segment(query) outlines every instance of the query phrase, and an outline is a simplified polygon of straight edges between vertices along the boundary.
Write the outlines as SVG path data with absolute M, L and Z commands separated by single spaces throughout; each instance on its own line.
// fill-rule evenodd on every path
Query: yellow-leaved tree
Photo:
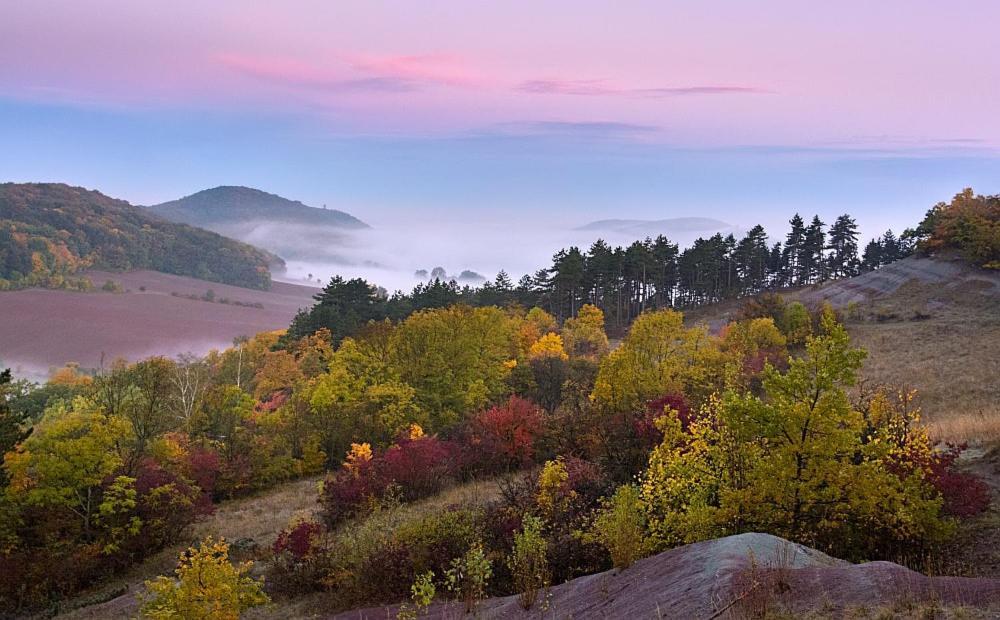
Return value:
M 623 343 L 601 362 L 591 399 L 605 410 L 615 412 L 642 411 L 648 402 L 668 393 L 682 393 L 695 402 L 699 402 L 717 389 L 721 382 L 725 360 L 716 339 L 704 327 L 684 328 L 682 313 L 671 310 L 643 313 L 633 324 Z
M 263 590 L 263 584 L 247 575 L 253 563 L 247 562 L 234 566 L 228 558 L 228 546 L 224 540 L 215 541 L 209 536 L 197 547 L 193 547 L 181 554 L 175 573 L 176 579 L 164 576 L 146 582 L 147 595 L 142 607 L 142 615 L 158 620 L 199 620 L 203 619 L 224 620 L 237 620 L 244 611 L 268 603 L 270 599 Z
M 862 414 L 851 405 L 846 390 L 854 384 L 865 353 L 850 347 L 846 330 L 827 316 L 820 336 L 807 338 L 805 355 L 790 360 L 786 373 L 767 366 L 762 381 L 762 396 L 731 390 L 712 400 L 685 432 L 674 415 L 660 419 L 665 441 L 652 452 L 641 492 L 654 538 L 661 548 L 733 533 L 756 531 L 770 532 L 853 560 L 890 556 L 901 549 L 941 540 L 949 533 L 950 523 L 940 514 L 942 499 L 927 481 L 923 470 L 899 467 L 890 441 L 872 441 L 885 433 L 872 431 Z
M 596 306 L 589 304 L 584 304 L 580 309 L 576 317 L 567 319 L 564 323 L 562 333 L 566 348 L 570 355 L 577 357 L 583 357 L 598 360 L 608 354 L 609 344 L 605 329 L 604 312 Z

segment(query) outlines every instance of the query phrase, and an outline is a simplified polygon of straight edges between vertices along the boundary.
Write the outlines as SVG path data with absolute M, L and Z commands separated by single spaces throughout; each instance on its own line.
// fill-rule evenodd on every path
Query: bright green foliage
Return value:
M 403 382 L 415 388 L 420 406 L 429 414 L 428 431 L 434 432 L 458 422 L 465 413 L 477 411 L 506 392 L 505 378 L 511 372 L 507 363 L 516 354 L 516 341 L 513 322 L 501 310 L 491 307 L 481 308 L 455 307 L 417 312 L 400 324 L 393 334 L 390 343 L 390 364 Z
M 142 521 L 134 512 L 137 505 L 137 493 L 135 487 L 136 479 L 124 476 L 118 476 L 104 492 L 95 521 L 105 530 L 102 551 L 107 554 L 117 551 L 124 540 L 138 534 L 142 525 Z
M 6 465 L 11 474 L 10 494 L 28 503 L 67 510 L 78 517 L 84 539 L 92 540 L 96 533 L 94 527 L 101 503 L 101 486 L 104 480 L 116 472 L 122 465 L 122 460 L 115 448 L 129 437 L 128 425 L 122 419 L 106 417 L 95 409 L 93 402 L 79 396 L 68 410 L 63 404 L 48 411 L 34 433 L 23 443 L 20 451 L 6 455 Z
M 641 501 L 639 488 L 634 485 L 620 486 L 612 497 L 604 500 L 585 539 L 601 544 L 609 553 L 615 568 L 625 569 L 637 560 L 647 556 L 651 549 L 646 530 L 646 520 Z
M 508 566 L 512 573 L 515 588 L 519 593 L 519 602 L 524 609 L 530 609 L 536 601 L 540 590 L 548 586 L 550 578 L 547 559 L 548 543 L 542 534 L 543 524 L 540 518 L 526 515 L 523 520 L 522 530 L 515 535 L 513 550 L 508 559 Z
M 237 620 L 244 611 L 268 603 L 270 599 L 263 591 L 262 583 L 247 576 L 253 563 L 247 562 L 235 567 L 230 562 L 228 556 L 228 545 L 222 540 L 215 542 L 209 536 L 196 548 L 191 548 L 181 554 L 178 566 L 175 571 L 176 579 L 163 576 L 146 583 L 148 595 L 142 607 L 143 616 L 158 620 L 200 620 L 204 619 L 223 620 Z
M 423 609 L 427 607 L 432 603 L 436 593 L 436 589 L 433 581 L 434 575 L 434 571 L 429 571 L 418 576 L 411 588 L 411 596 L 414 603 L 419 609 Z
M 672 310 L 645 313 L 636 320 L 622 344 L 602 361 L 592 395 L 594 402 L 608 411 L 625 412 L 642 410 L 647 402 L 668 393 L 683 393 L 697 401 L 715 391 L 721 379 L 725 359 L 720 350 L 717 339 L 709 335 L 703 327 L 684 328 L 682 314 Z
M 480 543 L 474 543 L 462 557 L 456 558 L 451 562 L 451 566 L 445 573 L 445 582 L 450 592 L 465 603 L 466 612 L 471 613 L 485 596 L 488 582 L 492 575 L 491 563 L 487 557 Z
M 863 416 L 851 407 L 845 389 L 853 384 L 865 352 L 850 348 L 845 328 L 827 319 L 823 326 L 824 336 L 808 339 L 804 357 L 792 359 L 787 373 L 765 370 L 762 397 L 729 392 L 710 405 L 685 433 L 676 420 L 667 417 L 661 423 L 665 441 L 651 455 L 649 468 L 643 480 L 642 495 L 656 542 L 663 547 L 736 532 L 764 531 L 854 558 L 868 557 L 896 543 L 935 540 L 947 532 L 947 525 L 939 515 L 940 501 L 924 481 L 921 472 L 906 475 L 892 472 L 887 443 L 867 440 Z

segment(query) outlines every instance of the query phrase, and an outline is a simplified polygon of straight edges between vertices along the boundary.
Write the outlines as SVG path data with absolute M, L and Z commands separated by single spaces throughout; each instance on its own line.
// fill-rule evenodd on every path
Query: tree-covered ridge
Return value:
M 347 213 L 339 210 L 313 207 L 253 188 L 238 186 L 222 186 L 198 192 L 189 196 L 150 207 L 153 212 L 168 220 L 211 228 L 215 225 L 251 220 L 264 220 L 279 221 L 309 225 L 323 225 L 351 229 L 369 228 L 367 224 Z
M 117 270 L 148 269 L 252 288 L 266 289 L 271 285 L 268 265 L 281 260 L 267 252 L 204 230 L 163 220 L 124 201 L 111 198 L 98 192 L 61 184 L 24 184 L 0 183 L 0 288 L 31 286 L 61 287 L 87 284 L 74 276 L 79 270 L 89 267 Z
M 561 319 L 575 316 L 586 303 L 598 307 L 608 319 L 608 328 L 620 332 L 645 310 L 689 307 L 758 294 L 765 291 L 856 276 L 909 255 L 914 249 L 915 232 L 908 229 L 898 240 L 891 230 L 870 242 L 860 257 L 857 224 L 849 214 L 838 217 L 829 228 L 815 215 L 808 224 L 796 213 L 784 241 L 769 245 L 767 232 L 758 224 L 739 239 L 731 234 L 696 239 L 690 247 L 682 250 L 663 235 L 636 241 L 626 247 L 612 247 L 599 238 L 586 252 L 575 246 L 555 252 L 551 266 L 524 276 L 515 284 L 504 270 L 494 279 L 475 288 L 440 279 L 416 286 L 410 294 L 398 292 L 392 295 L 363 280 L 334 277 L 316 298 L 317 303 L 294 318 L 286 339 L 300 338 L 325 327 L 337 339 L 351 335 L 369 320 L 400 320 L 416 311 L 462 303 L 474 306 L 539 306 Z

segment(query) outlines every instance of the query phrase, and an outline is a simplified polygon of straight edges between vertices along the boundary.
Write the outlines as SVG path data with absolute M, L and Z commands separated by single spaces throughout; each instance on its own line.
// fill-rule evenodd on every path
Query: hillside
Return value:
M 809 307 L 825 300 L 844 313 L 846 325 L 854 343 L 869 351 L 862 375 L 868 381 L 919 389 L 918 400 L 927 420 L 942 439 L 961 441 L 1000 439 L 1000 362 L 996 352 L 1000 349 L 1000 273 L 979 268 L 949 257 L 931 258 L 913 256 L 853 278 L 782 292 L 785 299 L 801 301 Z M 742 302 L 738 300 L 688 311 L 687 319 L 692 322 L 704 321 L 715 327 L 736 316 Z
M 0 288 L 43 286 L 54 288 L 86 285 L 72 276 L 87 267 L 120 271 L 147 269 L 251 288 L 265 289 L 270 286 L 269 265 L 281 260 L 256 248 L 192 226 L 166 221 L 140 208 L 97 192 L 63 184 L 45 183 L 18 184 L 0 183 Z
M 149 207 L 156 214 L 166 219 L 211 229 L 215 226 L 221 226 L 248 220 L 267 220 L 306 225 L 333 226 L 346 229 L 357 229 L 370 228 L 367 224 L 347 213 L 339 210 L 313 207 L 253 188 L 238 186 L 221 186 L 198 192 L 189 196 Z
M 224 186 L 207 190 L 173 201 L 149 207 L 154 213 L 169 220 L 199 226 L 271 251 L 286 259 L 314 262 L 323 259 L 335 263 L 344 263 L 343 249 L 351 245 L 351 234 L 369 229 L 367 224 L 347 213 L 334 209 L 316 208 L 253 188 L 234 186 Z

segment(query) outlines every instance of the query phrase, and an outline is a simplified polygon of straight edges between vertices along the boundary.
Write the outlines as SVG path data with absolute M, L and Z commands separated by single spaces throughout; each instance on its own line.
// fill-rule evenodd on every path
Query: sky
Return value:
M 220 185 L 249 185 L 317 206 L 339 207 L 377 227 L 498 225 L 511 234 L 535 226 L 579 226 L 593 219 L 710 216 L 747 229 L 757 222 L 778 230 L 795 211 L 826 219 L 850 211 L 868 233 L 915 224 L 927 208 L 970 185 L 982 193 L 1000 193 L 1000 47 L 996 35 L 1000 4 L 994 0 L 844 0 L 828 3 L 777 0 L 480 2 L 473 0 L 402 2 L 320 0 L 172 2 L 33 0 L 0 7 L 0 181 L 66 181 L 140 204 L 154 204 Z

